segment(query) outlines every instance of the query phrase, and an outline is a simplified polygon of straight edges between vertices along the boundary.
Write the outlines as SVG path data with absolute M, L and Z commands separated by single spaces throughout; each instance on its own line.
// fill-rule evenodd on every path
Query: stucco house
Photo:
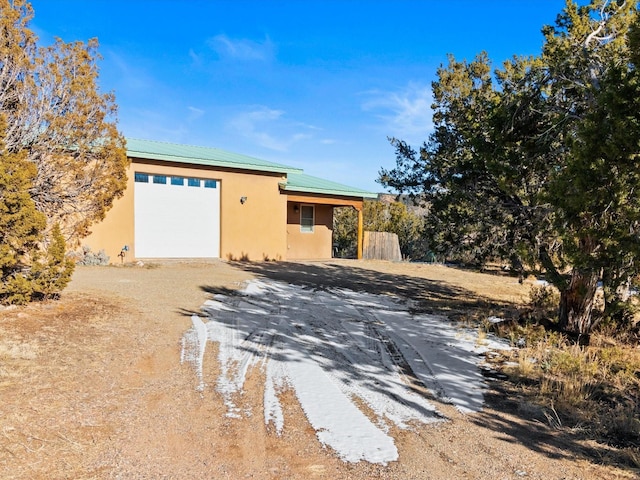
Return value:
M 375 198 L 376 194 L 304 174 L 300 169 L 218 149 L 127 138 L 127 154 L 131 161 L 128 174 L 128 183 L 124 196 L 116 201 L 104 220 L 92 228 L 92 233 L 81 242 L 95 252 L 103 249 L 115 264 L 119 258 L 126 261 L 149 258 L 220 258 L 232 260 L 259 260 L 326 259 L 332 257 L 332 227 L 334 206 L 351 206 L 359 212 L 358 232 L 360 257 L 362 241 L 362 211 L 364 198 Z

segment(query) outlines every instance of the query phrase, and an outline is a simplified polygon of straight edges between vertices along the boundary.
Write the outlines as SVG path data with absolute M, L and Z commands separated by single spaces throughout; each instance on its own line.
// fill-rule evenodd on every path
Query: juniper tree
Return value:
M 607 300 L 606 314 L 612 314 L 622 302 L 621 288 L 639 271 L 635 259 L 640 252 L 638 193 L 640 189 L 640 175 L 637 162 L 640 151 L 640 125 L 638 59 L 638 14 L 635 2 L 596 0 L 581 7 L 569 0 L 553 26 L 542 28 L 545 41 L 541 55 L 533 57 L 514 57 L 494 72 L 487 56 L 481 53 L 471 63 L 450 58 L 448 65 L 440 67 L 434 86 L 434 131 L 418 151 L 401 140 L 393 139 L 397 160 L 396 169 L 381 171 L 380 182 L 397 190 L 423 194 L 431 206 L 428 223 L 433 243 L 443 250 L 459 249 L 472 252 L 480 261 L 497 256 L 545 269 L 548 280 L 560 289 L 559 322 L 561 329 L 577 335 L 588 334 L 597 322 L 592 310 L 597 283 L 603 281 Z
M 50 227 L 59 223 L 66 238 L 74 242 L 86 235 L 91 224 L 103 218 L 115 198 L 122 194 L 126 186 L 127 159 L 124 139 L 116 129 L 116 107 L 113 95 L 99 93 L 97 40 L 66 43 L 58 38 L 53 45 L 38 47 L 35 36 L 28 26 L 34 12 L 27 0 L 0 0 L 0 111 L 6 118 L 5 147 L 9 153 L 23 152 L 37 170 L 30 192 L 38 210 L 46 215 Z
M 58 294 L 70 280 L 73 264 L 65 255 L 66 241 L 76 242 L 87 233 L 90 225 L 103 218 L 115 199 L 122 194 L 126 186 L 126 172 L 128 164 L 123 138 L 116 128 L 114 95 L 100 93 L 98 88 L 97 41 L 65 43 L 58 38 L 52 46 L 39 47 L 29 25 L 34 13 L 27 0 L 0 0 L 0 303 L 22 303 L 39 298 L 49 298 Z
M 3 136 L 5 122 L 0 114 L 0 303 L 25 303 L 35 298 L 50 298 L 58 294 L 69 282 L 74 265 L 65 255 L 65 243 L 57 223 L 53 228 L 50 241 L 46 243 L 43 235 L 47 224 L 46 216 L 37 210 L 29 191 L 37 174 L 36 166 L 27 159 L 26 152 L 11 153 L 4 147 Z

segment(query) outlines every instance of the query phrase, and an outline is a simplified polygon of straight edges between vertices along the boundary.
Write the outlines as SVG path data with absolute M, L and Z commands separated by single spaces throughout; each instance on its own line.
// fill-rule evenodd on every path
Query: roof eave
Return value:
M 153 153 L 131 150 L 127 150 L 127 156 L 130 158 L 136 158 L 144 160 L 153 160 L 173 162 L 190 164 L 216 167 L 231 168 L 245 170 L 278 173 L 302 173 L 302 169 L 288 167 L 257 165 L 226 161 L 202 159 L 191 157 L 186 157 Z
M 368 192 L 358 192 L 346 191 L 331 189 L 324 189 L 309 187 L 297 187 L 289 186 L 285 183 L 281 183 L 280 186 L 282 190 L 288 193 L 301 193 L 314 194 L 338 196 L 342 197 L 361 198 L 377 198 L 377 194 Z

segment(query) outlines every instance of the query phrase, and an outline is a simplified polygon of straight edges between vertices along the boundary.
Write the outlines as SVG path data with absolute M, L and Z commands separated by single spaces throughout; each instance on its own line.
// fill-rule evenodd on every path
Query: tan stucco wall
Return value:
M 110 258 L 110 263 L 119 263 L 122 261 L 129 261 L 133 259 L 134 235 L 134 198 L 133 194 L 134 186 L 134 171 L 131 167 L 128 172 L 128 176 L 127 187 L 123 196 L 115 201 L 113 206 L 107 213 L 105 219 L 101 222 L 92 226 L 90 229 L 92 233 L 80 242 L 85 246 L 89 246 L 93 252 L 98 252 L 103 249 Z M 125 257 L 122 259 L 118 256 L 125 245 L 130 251 L 125 253 Z
M 187 167 L 183 165 L 133 159 L 128 174 L 128 187 L 123 197 L 115 202 L 114 206 L 107 214 L 105 220 L 92 228 L 92 234 L 81 243 L 90 246 L 94 252 L 104 249 L 109 256 L 111 263 L 120 263 L 118 255 L 124 245 L 128 245 L 130 250 L 125 257 L 125 261 L 135 260 L 134 215 L 134 172 L 214 179 L 220 181 L 220 232 L 220 257 L 224 259 L 239 259 L 258 260 L 271 259 L 282 260 L 287 258 L 286 209 L 286 196 L 279 193 L 279 184 L 283 179 L 283 175 L 257 172 L 253 173 L 230 170 L 217 170 L 199 166 Z M 247 201 L 243 204 L 239 201 L 242 196 L 247 197 Z
M 310 202 L 300 202 L 290 201 L 287 205 L 287 259 L 330 259 L 332 254 L 333 206 L 329 205 L 314 204 Z M 315 223 L 313 232 L 301 232 L 300 225 L 300 205 L 313 205 L 315 208 Z

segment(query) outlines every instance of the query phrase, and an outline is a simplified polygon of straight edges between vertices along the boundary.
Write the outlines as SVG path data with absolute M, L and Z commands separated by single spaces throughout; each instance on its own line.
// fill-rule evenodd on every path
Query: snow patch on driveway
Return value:
M 182 360 L 193 363 L 203 389 L 204 352 L 207 339 L 218 344 L 218 357 L 221 372 L 214 387 L 224 398 L 228 416 L 242 417 L 242 409 L 233 402 L 242 391 L 248 370 L 254 366 L 261 365 L 265 372 L 264 417 L 267 424 L 272 423 L 279 434 L 284 427 L 284 418 L 278 395 L 285 388 L 292 387 L 319 440 L 348 462 L 366 461 L 383 464 L 397 460 L 398 452 L 390 432 L 391 427 L 406 429 L 414 423 L 430 423 L 441 419 L 434 405 L 410 387 L 404 379 L 410 372 L 439 399 L 453 404 L 464 413 L 482 409 L 484 382 L 478 367 L 483 352 L 490 348 L 506 348 L 505 344 L 490 339 L 491 344 L 478 345 L 477 332 L 452 325 L 446 318 L 432 315 L 414 315 L 409 313 L 408 306 L 389 297 L 345 290 L 315 290 L 268 280 L 251 280 L 238 296 L 217 295 L 202 306 L 207 322 L 193 316 L 193 327 L 184 335 Z M 358 402 L 369 408 L 368 417 L 357 407 Z

